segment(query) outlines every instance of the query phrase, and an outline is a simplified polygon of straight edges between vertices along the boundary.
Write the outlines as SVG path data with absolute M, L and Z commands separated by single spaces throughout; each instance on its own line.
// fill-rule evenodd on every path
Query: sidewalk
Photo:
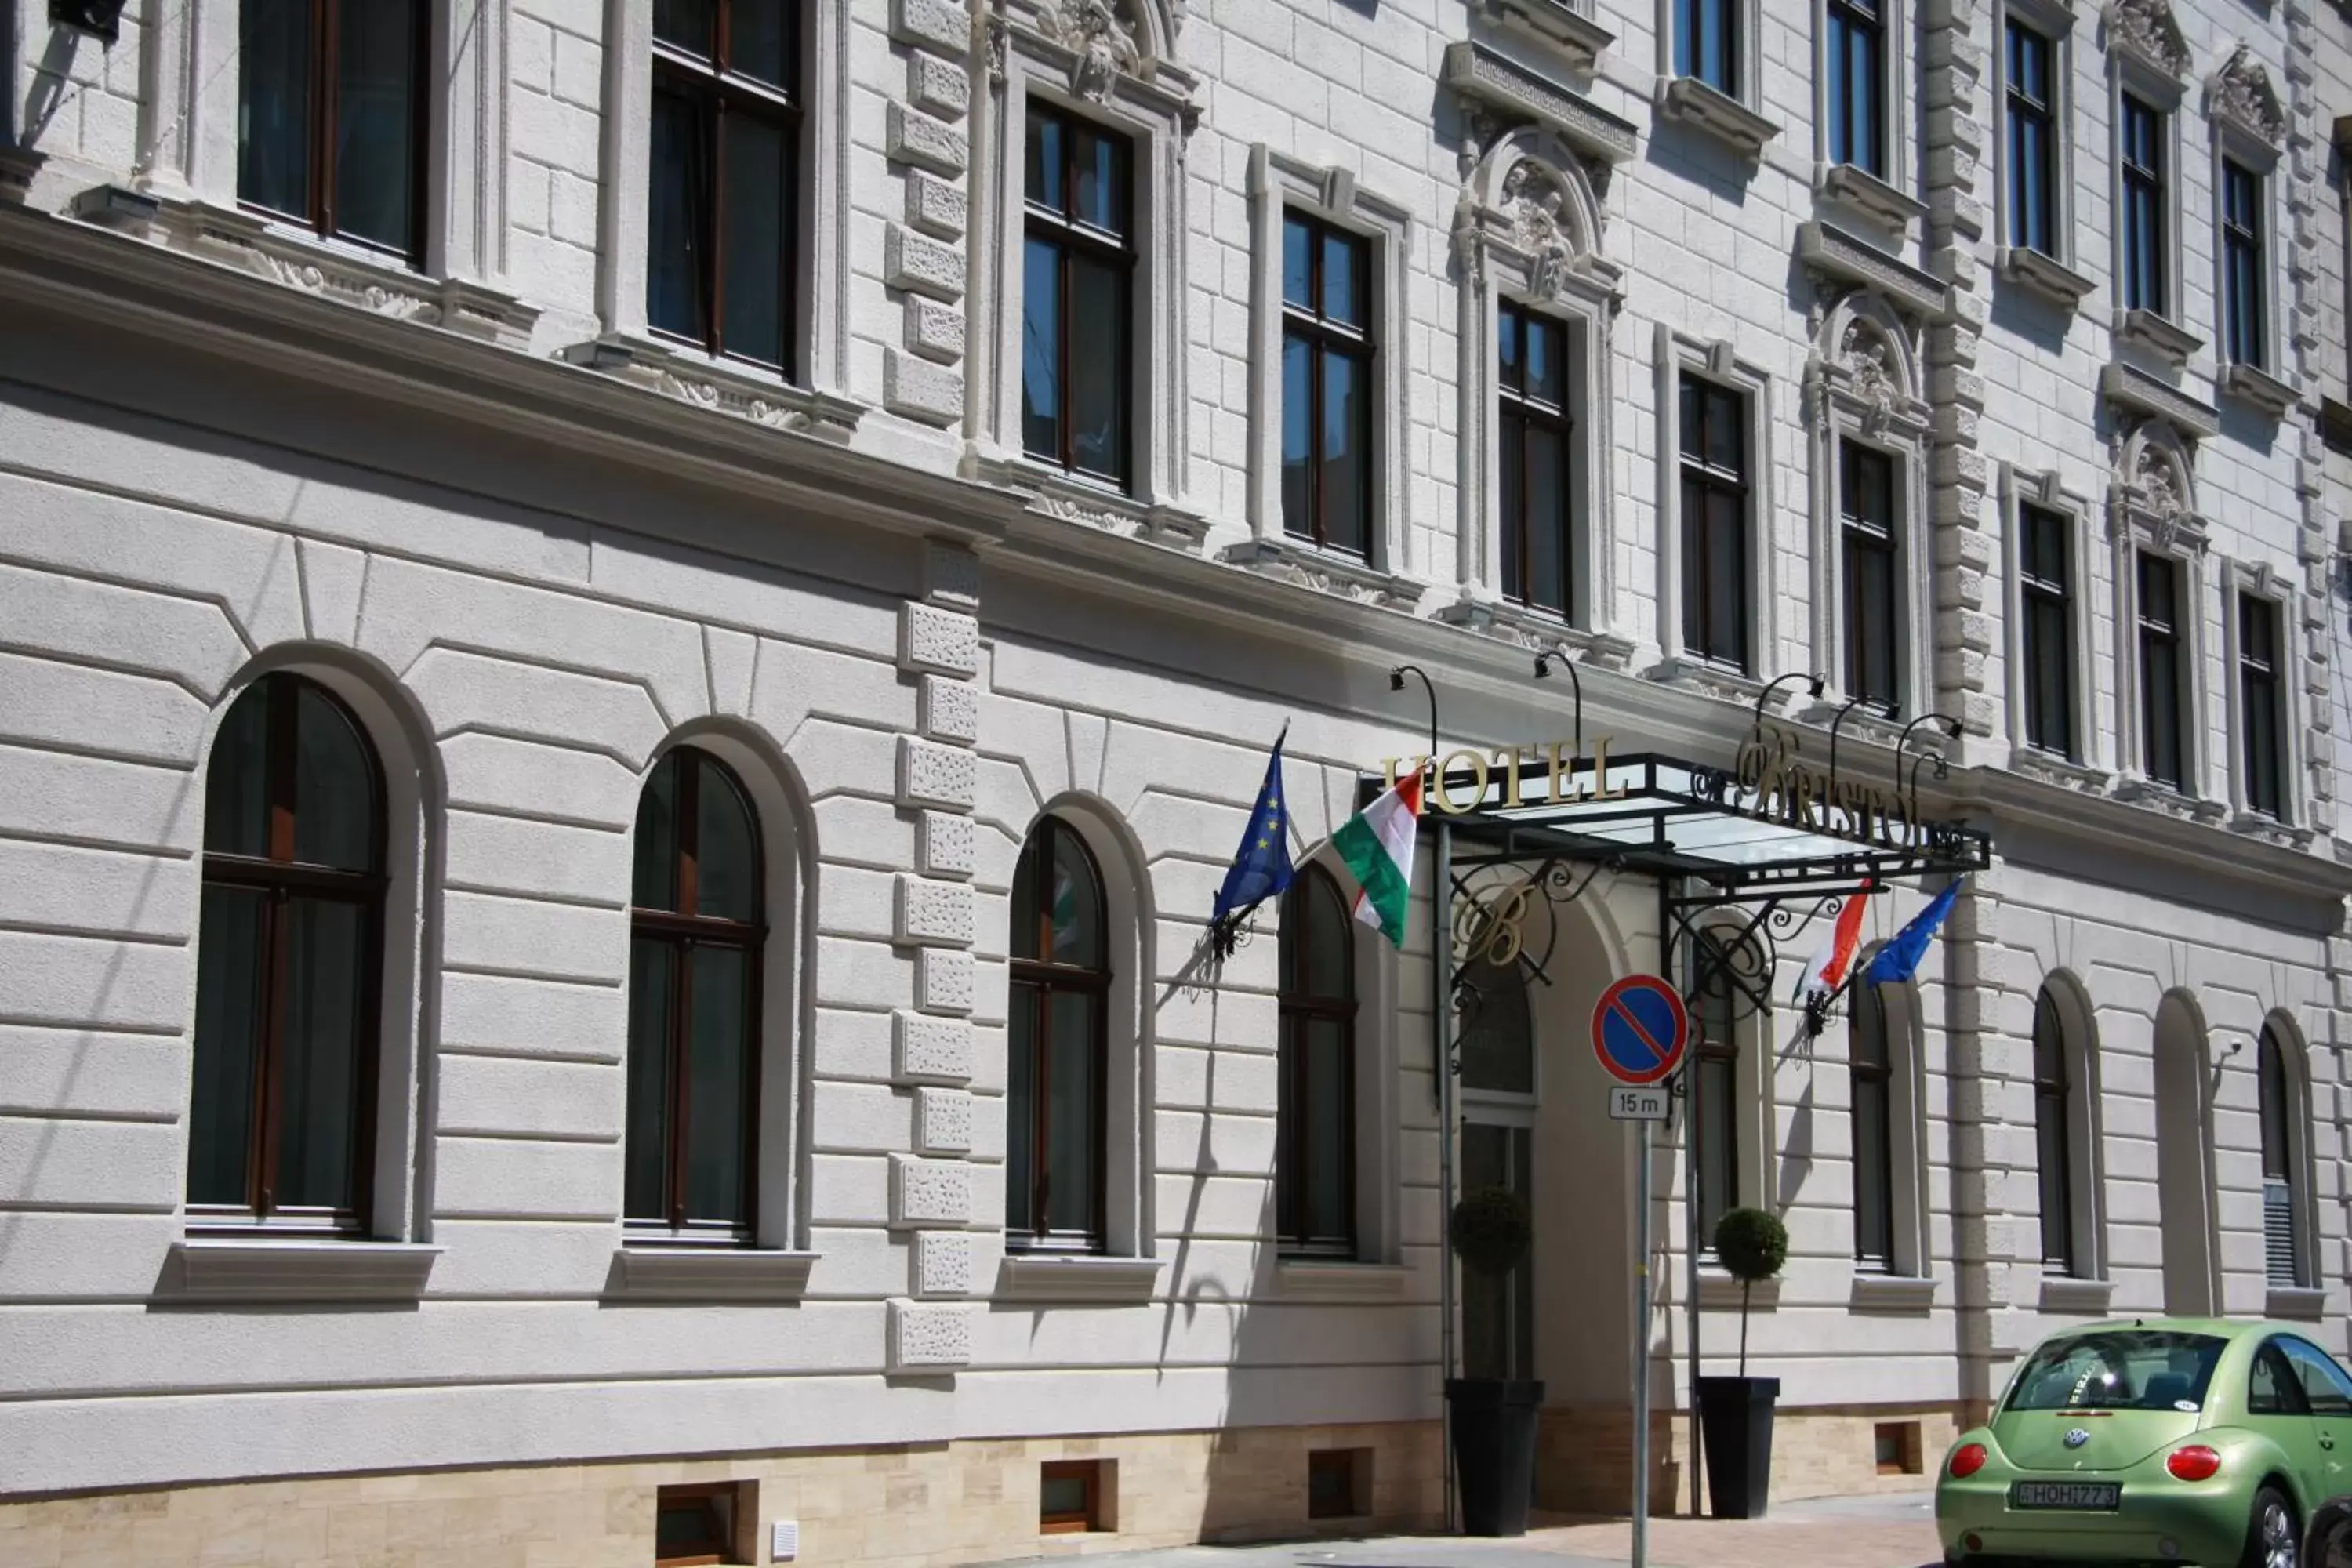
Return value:
M 1934 1528 L 1932 1492 L 1817 1500 L 1780 1504 L 1763 1521 L 1652 1520 L 1648 1538 L 1648 1568 L 1939 1568 L 1944 1560 Z M 1347 1541 L 1315 1541 L 1235 1547 L 1203 1546 L 1083 1557 L 1087 1568 L 1621 1568 L 1630 1561 L 1630 1522 L 1547 1524 L 1517 1540 L 1500 1541 L 1456 1537 L 1388 1537 Z

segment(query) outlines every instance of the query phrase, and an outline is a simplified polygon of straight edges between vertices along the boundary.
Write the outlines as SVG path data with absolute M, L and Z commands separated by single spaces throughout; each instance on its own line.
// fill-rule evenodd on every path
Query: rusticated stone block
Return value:
M 921 1011 L 933 1014 L 969 1015 L 974 1008 L 976 988 L 976 963 L 971 952 L 947 948 L 927 948 L 917 955 L 917 1004 Z
M 965 382 L 958 372 L 896 349 L 887 352 L 885 368 L 885 404 L 892 412 L 917 422 L 944 427 L 957 424 L 962 417 Z
M 917 672 L 940 672 L 967 678 L 977 673 L 980 654 L 978 623 L 971 615 L 909 602 L 901 608 L 899 662 L 901 668 Z
M 941 807 L 968 812 L 972 805 L 976 783 L 976 761 L 969 750 L 908 737 L 900 737 L 899 794 L 901 805 Z
M 908 350 L 937 363 L 951 364 L 962 360 L 966 346 L 965 318 L 957 308 L 918 295 L 908 294 L 904 300 L 904 344 Z
M 968 947 L 974 939 L 974 899 L 972 887 L 967 882 L 932 879 L 903 873 L 897 878 L 895 938 L 899 942 L 928 946 Z
M 913 1270 L 917 1293 L 925 1297 L 968 1296 L 972 1289 L 972 1238 L 964 1233 L 948 1231 L 929 1231 L 917 1234 L 914 1241 Z
M 972 1075 L 974 1051 L 971 1024 L 961 1019 L 933 1017 L 902 1010 L 894 1016 L 894 1076 L 902 1080 L 959 1085 L 968 1082 Z
M 895 1300 L 889 1305 L 889 1363 L 894 1373 L 951 1371 L 970 1363 L 971 1342 L 969 1307 Z
M 961 251 L 895 224 L 886 226 L 885 282 L 893 289 L 926 294 L 950 303 L 961 299 L 965 285 L 965 262 Z
M 920 110 L 892 102 L 887 109 L 886 151 L 891 161 L 933 171 L 948 177 L 961 177 L 968 163 L 968 145 L 963 132 Z
M 978 719 L 978 689 L 968 681 L 928 675 L 921 679 L 919 694 L 919 726 L 927 738 L 949 742 L 969 744 L 977 741 Z
M 892 1225 L 902 1227 L 961 1226 L 971 1220 L 971 1170 L 961 1161 L 937 1161 L 905 1155 L 892 1155 Z
M 900 41 L 959 58 L 971 47 L 971 20 L 964 8 L 947 0 L 896 0 L 892 18 L 892 37 Z
M 962 1089 L 927 1088 L 917 1089 L 917 1131 L 919 1146 L 925 1154 L 961 1154 L 970 1152 L 972 1143 L 973 1098 Z
M 919 848 L 919 866 L 928 876 L 970 876 L 975 871 L 976 857 L 974 827 L 970 818 L 934 811 L 922 814 Z
M 969 224 L 968 198 L 962 187 L 919 170 L 909 170 L 905 178 L 905 216 L 908 225 L 936 237 L 951 240 L 962 237 Z
M 918 108 L 946 120 L 961 119 L 968 110 L 970 102 L 970 78 L 961 65 L 929 55 L 918 53 L 908 58 L 908 99 Z

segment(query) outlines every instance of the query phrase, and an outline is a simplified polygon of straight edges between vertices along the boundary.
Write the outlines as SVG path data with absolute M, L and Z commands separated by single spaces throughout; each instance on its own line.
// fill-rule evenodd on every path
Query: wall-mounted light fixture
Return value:
M 52 23 L 91 35 L 110 45 L 118 40 L 121 15 L 124 7 L 124 0 L 50 0 L 49 16 Z

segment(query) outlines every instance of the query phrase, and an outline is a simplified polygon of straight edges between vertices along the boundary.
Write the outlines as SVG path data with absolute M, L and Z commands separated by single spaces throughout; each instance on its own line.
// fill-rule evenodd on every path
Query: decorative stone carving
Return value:
M 2273 149 L 2284 145 L 2289 120 L 2263 65 L 2253 56 L 2249 47 L 2241 43 L 2208 81 L 2208 113 L 2212 119 L 2232 126 Z
M 2190 51 L 2166 0 L 2109 0 L 2105 14 L 2111 48 L 2121 50 L 2175 80 L 2183 78 L 2190 64 Z
M 1877 330 L 1857 320 L 1848 323 L 1841 346 L 1841 356 L 1847 369 L 1853 393 L 1864 405 L 1864 428 L 1874 435 L 1883 432 L 1908 395 L 1898 386 L 1898 379 L 1891 363 L 1888 344 Z
M 1565 194 L 1556 178 L 1530 160 L 1521 160 L 1506 177 L 1503 194 L 1518 244 L 1529 254 L 1531 290 L 1540 297 L 1552 298 L 1560 294 L 1577 258 L 1577 248 L 1562 220 Z
M 1119 77 L 1136 72 L 1143 60 L 1131 28 L 1120 20 L 1110 0 L 1056 0 L 1039 8 L 1038 24 L 1043 34 L 1075 52 L 1069 74 L 1072 90 L 1094 102 L 1108 99 Z

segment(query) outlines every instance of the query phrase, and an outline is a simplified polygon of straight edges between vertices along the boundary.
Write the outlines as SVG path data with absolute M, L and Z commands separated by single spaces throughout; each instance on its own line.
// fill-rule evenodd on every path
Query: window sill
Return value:
M 2147 310 L 2120 310 L 2114 314 L 2112 329 L 2116 342 L 2142 347 L 2156 354 L 2176 372 L 2184 368 L 2189 357 L 2204 346 L 2203 341 L 2157 313 Z
M 1417 609 L 1423 593 L 1420 585 L 1410 578 L 1387 574 L 1363 562 L 1285 535 L 1256 538 L 1230 547 L 1221 557 L 1228 563 L 1280 581 L 1366 605 L 1409 613 Z
M 818 1252 L 704 1246 L 624 1245 L 616 1249 L 609 1294 L 635 1300 L 724 1301 L 796 1301 L 801 1299 Z
M 2219 411 L 2213 405 L 2189 395 L 2166 380 L 2133 363 L 2116 359 L 2101 367 L 2100 394 L 2109 402 L 2130 413 L 2159 418 L 2173 424 L 2182 435 L 2208 440 L 2221 432 Z
M 1717 663 L 1685 653 L 1671 653 L 1642 672 L 1644 678 L 1662 684 L 1751 709 L 1764 690 L 1765 683 L 1727 664 Z
M 1572 5 L 1570 0 L 1491 0 L 1485 12 L 1498 30 L 1516 37 L 1551 53 L 1555 63 L 1568 68 L 1573 74 L 1590 74 L 1597 68 L 1600 58 L 1617 37 L 1592 17 L 1591 0 Z
M 1817 219 L 1800 225 L 1798 247 L 1801 258 L 1809 269 L 1831 279 L 1877 289 L 1896 303 L 1921 314 L 1940 314 L 1947 306 L 1950 289 L 1943 280 L 1902 260 L 1885 246 L 1832 223 Z
M 2327 1294 L 2325 1289 L 2272 1284 L 2266 1289 L 2265 1316 L 2272 1319 L 2304 1321 L 2320 1321 L 2324 1317 Z
M 1765 146 L 1780 133 L 1780 126 L 1728 95 L 1696 78 L 1675 77 L 1662 80 L 1655 103 L 1656 116 L 1661 121 L 1687 125 L 1724 142 L 1751 160 L 1759 157 Z
M 727 414 L 754 424 L 835 441 L 846 441 L 865 411 L 865 405 L 848 398 L 793 384 L 777 373 L 768 373 L 638 334 L 614 332 L 566 346 L 558 356 L 568 363 L 656 393 L 688 405 Z
M 2300 827 L 2264 813 L 2239 810 L 2230 816 L 2227 826 L 2231 832 L 2282 847 L 2302 848 L 2311 842 L 2314 833 L 2309 829 Z
M 2091 793 L 2107 790 L 2114 776 L 2107 771 L 2084 764 L 2059 752 L 2029 744 L 2013 745 L 2008 762 L 2011 772 L 2042 782 Z
M 1511 117 L 1531 117 L 1553 130 L 1580 153 L 1614 165 L 1633 158 L 1638 147 L 1638 127 L 1594 105 L 1571 89 L 1525 67 L 1479 40 L 1465 40 L 1447 46 L 1441 66 L 1441 82 L 1466 98 L 1490 105 Z M 1591 68 L 1570 65 L 1567 75 L 1590 78 Z M 1595 27 L 1594 31 L 1604 40 L 1613 41 L 1613 37 Z
M 1816 200 L 1846 208 L 1884 232 L 1882 237 L 1898 245 L 1907 240 L 1928 210 L 1924 203 L 1916 201 L 1880 177 L 1853 164 L 1835 163 L 1817 166 L 1813 185 Z
M 307 1237 L 269 1238 L 257 1237 L 186 1237 L 173 1244 L 163 1295 L 177 1300 L 232 1302 L 415 1302 L 421 1295 L 441 1247 L 425 1244 Z
M 2037 295 L 2063 310 L 2073 311 L 2096 286 L 2093 280 L 2043 253 L 2026 247 L 2002 247 L 1998 254 L 1997 270 L 2002 279 Z
M 1413 1273 L 1406 1265 L 1305 1257 L 1277 1258 L 1276 1266 L 1276 1281 L 1280 1294 L 1287 1299 L 1307 1301 L 1349 1302 L 1391 1300 L 1403 1296 Z
M 2284 419 L 2300 399 L 2296 388 L 2252 365 L 2234 363 L 2227 364 L 2217 383 L 2220 394 L 2253 408 L 2273 420 Z
M 1742 1306 L 1743 1289 L 1740 1282 L 1718 1268 L 1702 1264 L 1698 1279 L 1698 1304 L 1702 1309 L 1738 1310 Z M 1777 1311 L 1781 1286 L 1780 1278 L 1775 1278 L 1755 1283 L 1746 1303 L 1749 1310 L 1765 1312 Z
M 1023 455 L 983 458 L 975 463 L 974 477 L 1022 493 L 1027 499 L 1026 512 L 1033 517 L 1089 527 L 1108 533 L 1131 537 L 1197 552 L 1212 529 L 1210 520 L 1198 513 L 1130 496 L 1109 481 L 1063 470 Z
M 995 1296 L 998 1300 L 1057 1304 L 1132 1304 L 1151 1300 L 1164 1265 L 1160 1259 L 1120 1258 L 1087 1255 L 1007 1254 L 1002 1261 Z
M 527 348 L 539 310 L 499 289 L 456 279 L 436 279 L 378 254 L 320 237 L 238 208 L 103 184 L 79 193 L 72 206 L 79 220 L 256 275 L 369 313 L 436 327 L 512 349 Z
M 2109 1310 L 2114 1284 L 2110 1280 L 2044 1274 L 2041 1281 L 2038 1306 L 2042 1312 L 2077 1316 L 2104 1317 Z
M 2117 799 L 2143 805 L 2181 819 L 2220 823 L 2228 813 L 2221 802 L 2206 800 L 2188 794 L 2169 784 L 2133 773 L 2119 777 L 2113 791 Z
M 1436 610 L 1437 620 L 1536 651 L 1554 650 L 1564 647 L 1580 654 L 1580 662 L 1598 668 L 1623 670 L 1635 649 L 1630 639 L 1577 627 L 1558 613 L 1467 591 L 1460 598 Z
M 1932 1277 L 1909 1277 L 1857 1270 L 1853 1275 L 1849 1305 L 1853 1311 L 1885 1314 L 1927 1315 L 1931 1310 L 1941 1281 Z

